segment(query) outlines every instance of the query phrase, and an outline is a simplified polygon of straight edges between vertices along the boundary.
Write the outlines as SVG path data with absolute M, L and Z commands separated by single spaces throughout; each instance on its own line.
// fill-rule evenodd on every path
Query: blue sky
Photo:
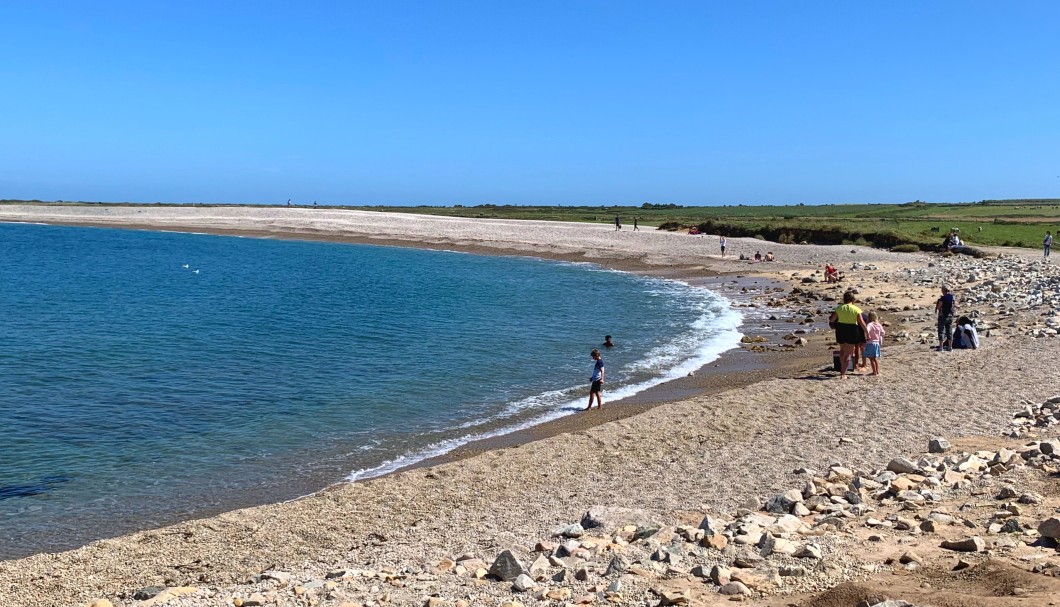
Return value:
M 763 204 L 934 201 L 1060 196 L 1060 3 L 1054 2 L 470 2 L 0 2 L 0 198 L 164 202 L 372 204 Z

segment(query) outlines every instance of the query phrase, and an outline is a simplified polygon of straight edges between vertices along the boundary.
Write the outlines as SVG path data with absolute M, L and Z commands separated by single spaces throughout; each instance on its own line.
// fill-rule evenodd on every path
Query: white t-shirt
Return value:
M 973 324 L 967 324 L 963 325 L 959 325 L 957 329 L 962 335 L 962 341 L 966 341 L 971 342 L 967 345 L 978 349 L 980 344 L 976 329 Z

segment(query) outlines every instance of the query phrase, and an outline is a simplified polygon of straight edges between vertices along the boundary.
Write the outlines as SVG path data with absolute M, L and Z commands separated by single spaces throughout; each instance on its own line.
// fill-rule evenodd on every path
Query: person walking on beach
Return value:
M 1047 231 L 1044 241 L 1043 240 L 1044 257 L 1047 258 L 1050 256 L 1050 251 L 1053 238 L 1052 239 L 1051 231 Z
M 638 217 L 636 215 L 633 220 L 634 231 L 639 231 L 638 221 Z
M 726 249 L 726 238 L 723 236 L 721 236 L 719 241 L 721 253 L 721 257 L 725 257 Z
M 855 305 L 856 297 L 852 291 L 846 291 L 843 296 L 843 304 L 837 307 L 830 317 L 829 325 L 835 327 L 836 340 L 840 345 L 840 379 L 846 379 L 851 357 L 856 347 L 862 340 L 862 336 L 865 329 L 865 323 L 861 315 L 861 309 Z
M 595 395 L 597 403 L 597 408 L 602 408 L 602 386 L 605 380 L 605 375 L 604 362 L 598 349 L 591 350 L 591 358 L 595 361 L 590 381 L 591 381 L 589 400 L 586 410 L 591 409 Z
M 620 216 L 616 216 L 615 219 L 615 227 L 616 231 L 621 230 L 621 220 Z
M 953 332 L 953 316 L 956 304 L 955 299 L 948 286 L 942 285 L 941 290 L 942 294 L 936 302 L 935 309 L 937 316 L 937 333 L 939 344 L 936 349 L 938 351 L 951 351 Z

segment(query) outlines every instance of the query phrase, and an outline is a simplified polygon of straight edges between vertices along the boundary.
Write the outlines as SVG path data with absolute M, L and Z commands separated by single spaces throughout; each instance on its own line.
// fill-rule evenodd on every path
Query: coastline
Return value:
M 753 352 L 737 344 L 688 376 L 665 381 L 627 397 L 608 402 L 604 409 L 577 413 L 514 429 L 501 429 L 496 435 L 470 440 L 442 453 L 427 456 L 381 472 L 331 483 L 310 479 L 294 484 L 289 494 L 269 496 L 255 492 L 219 501 L 219 506 L 195 513 L 191 519 L 215 516 L 229 511 L 296 500 L 344 483 L 364 481 L 406 471 L 452 462 L 491 451 L 510 448 L 562 434 L 581 432 L 599 425 L 632 417 L 658 406 L 688 398 L 709 395 L 747 386 L 780 373 L 802 372 L 807 364 L 806 350 L 779 352 Z M 441 246 L 399 238 L 370 238 L 332 234 L 200 228 L 179 229 L 176 225 L 162 230 L 143 223 L 128 226 L 102 223 L 52 222 L 15 222 L 33 224 L 205 234 L 246 237 L 449 250 L 480 255 L 532 257 L 565 262 L 590 263 L 614 270 L 679 281 L 723 295 L 735 307 L 755 307 L 754 300 L 766 292 L 781 289 L 783 284 L 775 279 L 741 273 L 722 275 L 699 266 L 652 266 L 635 259 L 620 258 L 587 261 L 574 254 L 543 253 L 539 255 L 523 250 L 502 249 L 465 243 Z M 763 319 L 750 316 L 745 311 L 741 316 L 741 330 L 766 337 L 775 345 L 790 328 L 772 326 Z M 190 518 L 185 514 L 150 525 L 118 528 L 119 533 L 133 533 L 156 527 L 177 524 Z M 85 542 L 71 542 L 64 550 L 76 549 Z M 101 540 L 114 535 L 105 533 L 91 541 Z M 16 560 L 26 555 L 15 555 L 4 560 Z
M 791 288 L 820 267 L 819 261 L 846 255 L 881 269 L 852 276 L 842 288 L 855 287 L 890 311 L 896 327 L 907 327 L 910 337 L 887 343 L 883 378 L 862 377 L 841 384 L 816 371 L 830 362 L 827 331 L 809 335 L 811 344 L 788 352 L 762 353 L 763 373 L 734 370 L 740 381 L 708 393 L 674 382 L 666 406 L 648 407 L 634 415 L 484 451 L 469 450 L 468 456 L 356 483 L 337 485 L 302 499 L 241 510 L 94 543 L 74 551 L 0 562 L 0 587 L 12 589 L 9 605 L 73 604 L 103 597 L 131 606 L 136 589 L 149 585 L 195 587 L 196 605 L 231 604 L 250 579 L 268 570 L 294 571 L 301 580 L 340 568 L 423 572 L 427 564 L 469 553 L 488 560 L 507 546 L 520 553 L 596 505 L 651 510 L 670 526 L 734 507 L 749 497 L 781 490 L 797 482 L 794 469 L 807 466 L 823 469 L 835 462 L 872 469 L 897 454 L 918 452 L 933 434 L 954 437 L 993 434 L 1007 425 L 1011 407 L 1023 398 L 1040 401 L 1060 392 L 1060 363 L 1048 356 L 1050 341 L 1000 329 L 977 352 L 933 353 L 916 339 L 929 320 L 918 303 L 930 290 L 918 275 L 905 279 L 908 267 L 928 267 L 926 256 L 894 255 L 857 248 L 770 245 L 786 261 L 768 267 L 714 259 L 706 251 L 711 240 L 677 235 L 652 235 L 659 247 L 645 252 L 640 242 L 612 241 L 605 226 L 573 226 L 593 234 L 593 245 L 580 254 L 568 249 L 569 240 L 509 243 L 517 254 L 574 255 L 576 261 L 604 261 L 626 271 L 659 271 L 665 278 L 687 271 L 689 280 L 707 279 L 718 266 L 722 276 L 734 276 L 749 267 L 762 272 L 755 280 L 776 279 Z M 454 577 L 392 587 L 337 587 L 327 605 L 379 603 L 384 591 L 396 601 L 422 601 L 428 595 L 497 592 L 500 585 Z M 785 293 L 776 310 L 809 311 L 818 317 L 838 288 L 810 284 L 815 296 Z M 462 235 L 452 242 L 423 243 L 434 247 L 481 246 L 494 252 L 506 247 L 471 243 Z M 762 243 L 730 240 L 730 249 L 751 250 Z M 939 387 L 976 385 L 976 390 L 950 391 Z M 1040 365 L 1024 365 L 1027 358 L 1043 360 Z

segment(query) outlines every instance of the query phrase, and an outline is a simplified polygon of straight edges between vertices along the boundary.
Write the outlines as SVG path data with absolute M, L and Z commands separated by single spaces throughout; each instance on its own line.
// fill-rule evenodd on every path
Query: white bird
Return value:
M 199 274 L 200 270 L 198 269 L 196 269 L 191 271 L 195 274 Z
M 186 263 L 181 266 L 183 269 L 187 269 L 189 268 L 189 264 Z

